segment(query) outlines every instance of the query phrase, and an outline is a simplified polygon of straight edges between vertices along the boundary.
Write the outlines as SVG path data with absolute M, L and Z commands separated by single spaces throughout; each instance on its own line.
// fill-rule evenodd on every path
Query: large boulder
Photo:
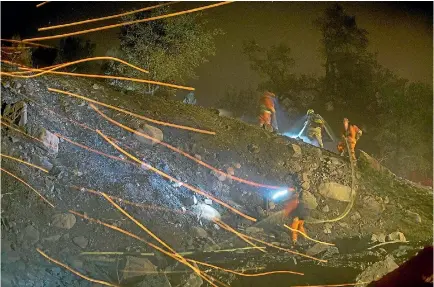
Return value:
M 325 245 L 320 243 L 316 243 L 316 244 L 309 248 L 306 252 L 306 254 L 311 256 L 315 256 L 324 252 L 325 251 L 327 251 L 328 255 L 336 254 L 340 252 L 339 251 L 336 247 L 332 246 Z
M 83 249 L 87 247 L 88 243 L 88 239 L 86 237 L 82 236 L 77 236 L 79 237 L 74 237 L 73 240 L 74 243 L 81 248 L 83 248 Z
M 319 193 L 324 197 L 340 201 L 346 202 L 350 202 L 351 200 L 352 191 L 350 187 L 334 182 L 329 182 L 325 183 L 321 183 L 318 188 Z
M 152 145 L 152 146 L 162 141 L 163 141 L 164 137 L 163 132 L 159 129 L 153 126 L 146 124 L 136 130 L 135 135 L 136 139 L 140 142 L 148 145 Z M 139 134 L 140 133 L 141 133 L 153 138 L 154 139 L 149 139 Z
M 76 219 L 74 215 L 70 213 L 66 213 L 62 214 L 57 214 L 52 217 L 52 225 L 59 228 L 66 229 L 70 229 L 75 225 L 76 221 Z
M 372 234 L 371 238 L 371 242 L 378 242 L 382 243 L 386 242 L 386 237 L 384 233 L 380 233 L 378 234 Z
M 395 241 L 406 242 L 406 240 L 405 235 L 401 232 L 398 231 L 391 233 L 387 236 L 387 240 L 390 241 Z
M 369 167 L 378 171 L 382 171 L 382 167 L 380 163 L 374 158 L 365 152 L 361 150 L 359 150 L 360 154 L 359 157 L 359 161 L 363 162 L 363 163 L 368 165 Z
M 389 255 L 390 256 L 387 256 L 385 260 L 378 262 L 377 262 L 365 269 L 362 273 L 357 276 L 356 281 L 359 282 L 371 282 L 379 279 L 390 272 L 398 268 L 398 266 L 395 262 L 393 256 Z M 358 285 L 361 286 L 367 286 L 367 284 L 363 285 Z
M 380 172 L 383 172 L 387 174 L 392 175 L 392 172 L 385 167 L 380 164 L 377 160 L 365 152 L 361 150 L 359 150 L 360 154 L 359 155 L 359 161 L 361 164 L 361 166 L 364 166 Z
M 406 212 L 409 218 L 410 218 L 416 222 L 417 223 L 422 223 L 422 221 L 421 217 L 418 213 L 408 210 L 406 210 Z
M 123 270 L 123 280 L 125 280 L 133 277 L 146 275 L 150 272 L 156 272 L 157 270 L 154 264 L 151 263 L 148 259 L 144 258 L 135 257 L 131 256 L 127 256 L 126 259 L 126 264 Z
M 218 211 L 209 205 L 203 203 L 199 203 L 195 205 L 192 208 L 193 213 L 197 215 L 198 218 L 201 218 L 207 220 L 220 219 L 221 216 L 220 215 Z
M 308 191 L 303 191 L 302 194 L 301 202 L 303 203 L 306 208 L 312 210 L 317 208 L 318 204 L 316 199 L 314 195 Z

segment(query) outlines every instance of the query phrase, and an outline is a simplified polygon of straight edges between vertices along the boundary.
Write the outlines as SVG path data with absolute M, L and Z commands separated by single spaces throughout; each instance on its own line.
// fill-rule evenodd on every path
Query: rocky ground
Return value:
M 83 188 L 97 190 L 143 205 L 139 207 L 120 203 L 122 207 L 179 252 L 192 252 L 188 256 L 230 269 L 263 270 L 286 269 L 305 272 L 306 276 L 280 275 L 246 278 L 214 271 L 213 276 L 233 286 L 266 286 L 271 282 L 275 285 L 353 282 L 362 271 L 376 262 L 385 262 L 388 270 L 412 256 L 423 246 L 432 242 L 432 191 L 397 177 L 361 151 L 355 172 L 355 201 L 348 214 L 340 220 L 323 222 L 340 216 L 350 203 L 352 181 L 350 164 L 347 159 L 296 140 L 270 133 L 237 120 L 219 116 L 217 111 L 166 100 L 117 91 L 101 82 L 49 76 L 24 80 L 2 78 L 2 113 L 6 105 L 22 101 L 27 102 L 27 119 L 21 130 L 56 146 L 57 138 L 50 133 L 58 133 L 81 144 L 114 156 L 126 158 L 99 135 L 66 119 L 77 121 L 114 138 L 140 159 L 182 181 L 205 191 L 258 220 L 256 224 L 235 214 L 218 204 L 154 173 L 146 168 L 114 160 L 76 146 L 59 138 L 57 151 L 2 125 L 2 154 L 13 156 L 46 168 L 49 174 L 4 157 L 1 167 L 24 180 L 54 204 L 54 209 L 45 203 L 30 189 L 9 175 L 2 172 L 2 286 L 100 286 L 84 280 L 48 261 L 37 252 L 36 247 L 90 277 L 128 286 L 200 286 L 202 281 L 183 267 L 139 241 L 71 214 L 67 210 L 75 210 L 132 232 L 150 240 L 147 235 L 100 196 L 86 192 Z M 84 101 L 48 91 L 47 87 L 65 90 L 129 110 L 154 119 L 215 131 L 217 135 L 206 135 L 154 124 L 144 126 L 145 122 L 110 109 L 100 108 L 105 114 L 126 125 L 159 138 L 223 171 L 254 182 L 285 187 L 292 186 L 303 190 L 303 200 L 311 212 L 306 224 L 307 233 L 313 238 L 337 244 L 331 247 L 300 239 L 301 243 L 293 247 L 287 229 L 282 226 L 291 220 L 282 216 L 282 203 L 272 204 L 268 213 L 263 210 L 263 199 L 271 190 L 250 186 L 220 175 L 162 146 L 148 141 L 107 122 Z M 327 264 L 319 263 L 270 248 L 266 254 L 250 250 L 218 252 L 214 250 L 246 247 L 245 243 L 207 219 L 210 214 L 218 214 L 224 222 L 240 231 L 274 244 L 328 260 Z M 85 255 L 80 253 L 90 251 L 123 253 L 114 255 L 100 254 Z M 365 275 L 358 278 L 375 278 L 377 274 Z

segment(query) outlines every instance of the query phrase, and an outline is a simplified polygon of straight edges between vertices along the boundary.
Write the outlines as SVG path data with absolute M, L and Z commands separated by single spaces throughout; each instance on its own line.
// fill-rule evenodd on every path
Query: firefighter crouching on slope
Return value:
M 307 112 L 307 120 L 304 125 L 303 129 L 301 131 L 298 136 L 300 137 L 303 133 L 306 128 L 307 128 L 307 136 L 308 138 L 313 144 L 323 148 L 322 133 L 322 129 L 324 128 L 326 132 L 330 137 L 332 140 L 333 138 L 330 131 L 327 128 L 324 120 L 319 114 L 315 114 L 314 110 L 310 108 Z
M 265 91 L 263 95 L 260 99 L 260 108 L 259 125 L 263 128 L 270 132 L 275 131 L 277 132 L 278 128 L 277 126 L 275 106 L 275 98 L 276 98 L 275 94 L 268 91 Z
M 345 153 L 346 149 L 345 137 L 348 143 L 352 159 L 356 161 L 355 152 L 355 147 L 357 142 L 360 138 L 362 135 L 362 130 L 361 130 L 355 125 L 351 125 L 350 126 L 348 118 L 344 118 L 344 129 L 342 135 L 343 141 L 339 143 L 337 147 L 338 151 L 341 155 L 342 157 Z
M 292 234 L 292 240 L 295 245 L 297 242 L 298 234 L 297 230 L 305 234 L 306 232 L 304 226 L 304 219 L 308 216 L 308 212 L 302 201 L 300 201 L 300 193 L 296 190 L 293 197 L 285 206 L 284 210 L 284 214 L 286 217 L 293 216 L 291 227 L 293 229 Z

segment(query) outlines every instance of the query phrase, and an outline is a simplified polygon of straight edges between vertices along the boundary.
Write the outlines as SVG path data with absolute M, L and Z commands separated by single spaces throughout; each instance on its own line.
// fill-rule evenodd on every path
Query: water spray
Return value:
M 291 198 L 295 190 L 294 188 L 286 188 L 284 189 L 278 190 L 273 192 L 270 197 L 273 202 L 281 202 Z

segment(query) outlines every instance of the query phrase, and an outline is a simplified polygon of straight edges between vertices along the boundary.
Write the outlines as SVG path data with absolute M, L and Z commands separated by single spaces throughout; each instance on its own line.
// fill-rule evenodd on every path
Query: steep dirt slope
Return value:
M 412 250 L 432 240 L 432 191 L 398 178 L 380 166 L 366 154 L 361 158 L 355 171 L 355 202 L 344 219 L 326 223 L 318 222 L 339 217 L 348 207 L 348 200 L 341 201 L 325 196 L 324 185 L 331 184 L 347 193 L 352 183 L 350 163 L 345 158 L 292 139 L 270 133 L 236 120 L 219 116 L 217 111 L 166 100 L 117 91 L 100 82 L 49 76 L 26 80 L 2 79 L 2 103 L 14 103 L 24 99 L 28 104 L 28 123 L 22 130 L 37 137 L 42 128 L 109 155 L 126 158 L 95 132 L 84 128 L 71 120 L 84 124 L 118 140 L 128 150 L 151 165 L 183 182 L 205 191 L 242 212 L 257 219 L 256 223 L 239 216 L 213 201 L 210 206 L 221 214 L 222 220 L 238 230 L 285 247 L 291 248 L 290 236 L 283 224 L 291 221 L 281 216 L 282 203 L 276 202 L 268 214 L 263 211 L 263 198 L 276 190 L 251 186 L 216 174 L 207 168 L 158 144 L 153 146 L 138 140 L 137 136 L 107 122 L 84 101 L 48 91 L 47 87 L 69 91 L 158 120 L 214 131 L 217 135 L 206 135 L 154 124 L 164 135 L 164 141 L 223 171 L 233 170 L 236 177 L 263 184 L 302 189 L 304 200 L 312 209 L 306 227 L 310 236 L 319 240 L 336 243 L 337 249 L 313 251 L 314 242 L 304 240 L 294 249 L 329 259 L 330 264 L 324 263 L 315 266 L 323 268 L 350 266 L 361 269 L 359 262 L 363 256 L 383 257 L 385 253 L 399 252 L 401 260 L 408 258 Z M 36 251 L 36 247 L 92 277 L 113 282 L 140 282 L 146 286 L 163 286 L 184 284 L 189 275 L 168 275 L 169 281 L 153 276 L 132 276 L 128 271 L 134 257 L 145 260 L 138 252 L 155 252 L 151 248 L 136 240 L 76 216 L 58 217 L 72 209 L 150 239 L 147 235 L 100 196 L 86 192 L 83 188 L 98 190 L 144 206 L 139 207 L 120 203 L 123 208 L 178 251 L 199 252 L 246 246 L 244 242 L 205 219 L 197 211 L 207 203 L 206 198 L 157 175 L 146 168 L 112 159 L 61 140 L 58 153 L 51 154 L 37 141 L 2 125 L 2 153 L 43 166 L 50 170 L 48 174 L 6 158 L 2 159 L 2 167 L 26 181 L 56 206 L 52 208 L 42 201 L 33 191 L 7 174 L 2 175 L 2 283 L 17 286 L 91 286 L 91 284 L 48 262 Z M 253 250 L 216 257 L 207 252 L 206 260 L 229 268 L 262 266 L 271 269 L 275 262 L 280 262 L 279 269 L 289 268 L 307 272 L 303 282 L 314 283 L 313 279 L 304 268 L 312 265 L 312 261 L 297 256 L 298 264 L 292 259 L 293 255 L 270 248 L 266 255 Z M 387 250 L 365 254 L 372 235 L 387 235 L 396 231 L 402 232 L 409 243 L 388 244 Z M 186 270 L 163 255 L 158 254 L 145 261 L 159 270 L 172 271 Z M 106 115 L 134 129 L 145 121 L 102 107 Z M 112 251 L 129 252 L 130 258 L 123 255 L 79 255 L 84 251 Z M 214 273 L 223 281 L 241 285 L 232 274 Z M 294 277 L 287 277 L 281 284 L 287 284 Z M 343 193 L 329 188 L 329 192 Z M 43 108 L 50 108 L 55 114 Z

